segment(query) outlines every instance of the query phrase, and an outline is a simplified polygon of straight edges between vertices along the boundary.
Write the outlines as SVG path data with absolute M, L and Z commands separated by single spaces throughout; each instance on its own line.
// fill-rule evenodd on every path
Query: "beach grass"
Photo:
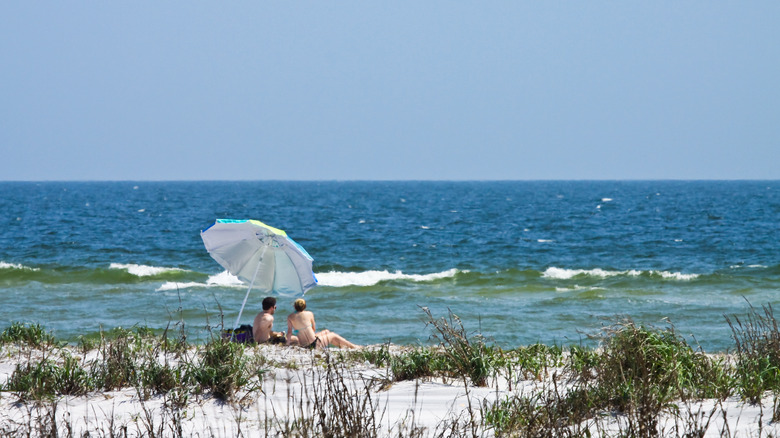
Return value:
M 770 303 L 758 310 L 748 303 L 749 311 L 743 318 L 736 315 L 725 317 L 732 331 L 732 336 L 735 342 L 735 352 L 737 363 L 735 377 L 738 390 L 743 397 L 755 402 L 767 391 L 780 392 L 780 331 Z
M 707 354 L 690 344 L 669 324 L 663 327 L 643 326 L 623 318 L 597 332 L 598 347 L 530 345 L 508 350 L 490 344 L 483 336 L 467 332 L 456 314 L 438 318 L 424 308 L 431 334 L 432 345 L 396 346 L 385 344 L 356 350 L 313 353 L 310 362 L 280 362 L 258 353 L 258 347 L 232 342 L 216 332 L 204 345 L 189 345 L 182 331 L 171 338 L 168 328 L 160 335 L 146 327 L 112 329 L 97 336 L 80 338 L 75 346 L 65 344 L 36 324 L 13 323 L 0 334 L 0 350 L 5 357 L 15 357 L 15 368 L 0 386 L 0 397 L 11 395 L 23 404 L 38 407 L 35 416 L 31 410 L 26 424 L 2 432 L 49 431 L 56 416 L 57 400 L 65 396 L 79 396 L 133 388 L 143 407 L 155 397 L 164 399 L 164 417 L 146 412 L 142 436 L 160 436 L 182 431 L 183 414 L 193 399 L 212 399 L 239 406 L 268 396 L 263 382 L 270 370 L 319 369 L 297 394 L 289 394 L 288 416 L 269 415 L 261 423 L 268 436 L 385 436 L 391 431 L 397 436 L 588 436 L 592 434 L 649 437 L 673 430 L 696 436 L 708 428 L 716 411 L 715 407 L 696 415 L 681 408 L 712 399 L 717 407 L 730 396 L 755 404 L 770 395 L 774 401 L 768 409 L 768 421 L 780 420 L 780 332 L 770 305 L 757 309 L 748 305 L 746 316 L 724 316 L 736 343 L 732 354 Z M 466 392 L 491 385 L 504 388 L 501 395 L 469 406 L 467 415 L 443 419 L 434 429 L 422 427 L 413 415 L 387 428 L 378 394 L 399 382 L 436 381 L 460 383 Z M 386 371 L 374 378 L 355 377 L 352 369 L 362 362 Z M 673 426 L 662 419 L 674 418 Z

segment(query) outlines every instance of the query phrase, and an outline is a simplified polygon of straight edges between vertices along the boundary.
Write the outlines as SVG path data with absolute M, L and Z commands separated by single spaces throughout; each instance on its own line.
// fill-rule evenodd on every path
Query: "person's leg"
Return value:
M 358 346 L 348 341 L 341 336 L 333 332 L 327 331 L 322 331 L 327 333 L 323 333 L 317 334 L 323 346 L 332 345 L 341 348 L 358 348 Z

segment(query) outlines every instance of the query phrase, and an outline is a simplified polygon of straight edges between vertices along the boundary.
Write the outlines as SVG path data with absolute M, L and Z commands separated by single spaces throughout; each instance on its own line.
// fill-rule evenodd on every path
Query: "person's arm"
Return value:
M 289 345 L 288 346 L 293 344 L 293 337 L 297 341 L 297 337 L 293 336 L 293 328 L 292 323 L 290 318 L 288 318 L 287 321 L 287 328 L 286 345 Z
M 314 316 L 312 312 L 310 312 L 311 316 L 311 327 L 314 333 L 316 333 L 316 329 Z

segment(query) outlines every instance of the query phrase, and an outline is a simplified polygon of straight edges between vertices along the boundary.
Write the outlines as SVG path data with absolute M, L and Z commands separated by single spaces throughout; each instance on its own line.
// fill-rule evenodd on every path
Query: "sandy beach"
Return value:
M 55 436 L 99 436 L 199 436 L 203 437 L 322 436 L 430 436 L 497 436 L 496 431 L 481 417 L 492 403 L 519 395 L 542 402 L 553 389 L 563 395 L 567 390 L 565 369 L 556 367 L 546 368 L 535 376 L 518 367 L 512 377 L 496 375 L 488 379 L 486 386 L 476 386 L 468 378 L 432 377 L 395 381 L 389 367 L 379 367 L 341 350 L 311 351 L 295 347 L 261 345 L 248 347 L 243 355 L 263 365 L 262 372 L 224 401 L 208 392 L 194 393 L 183 399 L 175 390 L 164 394 L 152 394 L 132 387 L 110 391 L 96 391 L 77 396 L 58 396 L 45 401 L 21 400 L 16 392 L 0 392 L 0 432 L 4 436 Z M 778 401 L 768 393 L 759 404 L 752 404 L 733 396 L 721 401 L 710 399 L 682 402 L 666 407 L 656 426 L 661 436 L 766 436 L 780 432 L 780 427 L 771 421 Z M 55 354 L 18 346 L 5 345 L 0 362 L 0 384 L 6 385 L 19 364 L 40 361 L 45 353 L 51 357 L 69 355 L 85 363 L 100 356 L 99 351 L 79 352 L 75 347 L 64 347 Z M 596 436 L 623 436 L 632 428 L 630 414 L 603 412 L 597 416 L 567 429 L 572 435 L 579 436 L 589 431 Z M 394 355 L 401 354 L 410 347 L 381 345 L 364 347 L 364 351 L 388 351 Z M 174 365 L 176 358 L 160 354 L 158 360 Z M 340 429 L 329 431 L 336 424 Z

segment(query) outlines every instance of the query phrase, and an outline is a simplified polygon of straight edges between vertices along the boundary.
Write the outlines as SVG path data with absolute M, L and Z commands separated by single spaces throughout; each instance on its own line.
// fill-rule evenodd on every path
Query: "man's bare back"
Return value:
M 272 297 L 268 297 L 263 300 L 262 306 L 264 310 L 255 317 L 253 324 L 253 336 L 256 343 L 263 343 L 275 336 L 284 336 L 284 332 L 273 332 L 274 315 L 276 308 L 276 299 Z

